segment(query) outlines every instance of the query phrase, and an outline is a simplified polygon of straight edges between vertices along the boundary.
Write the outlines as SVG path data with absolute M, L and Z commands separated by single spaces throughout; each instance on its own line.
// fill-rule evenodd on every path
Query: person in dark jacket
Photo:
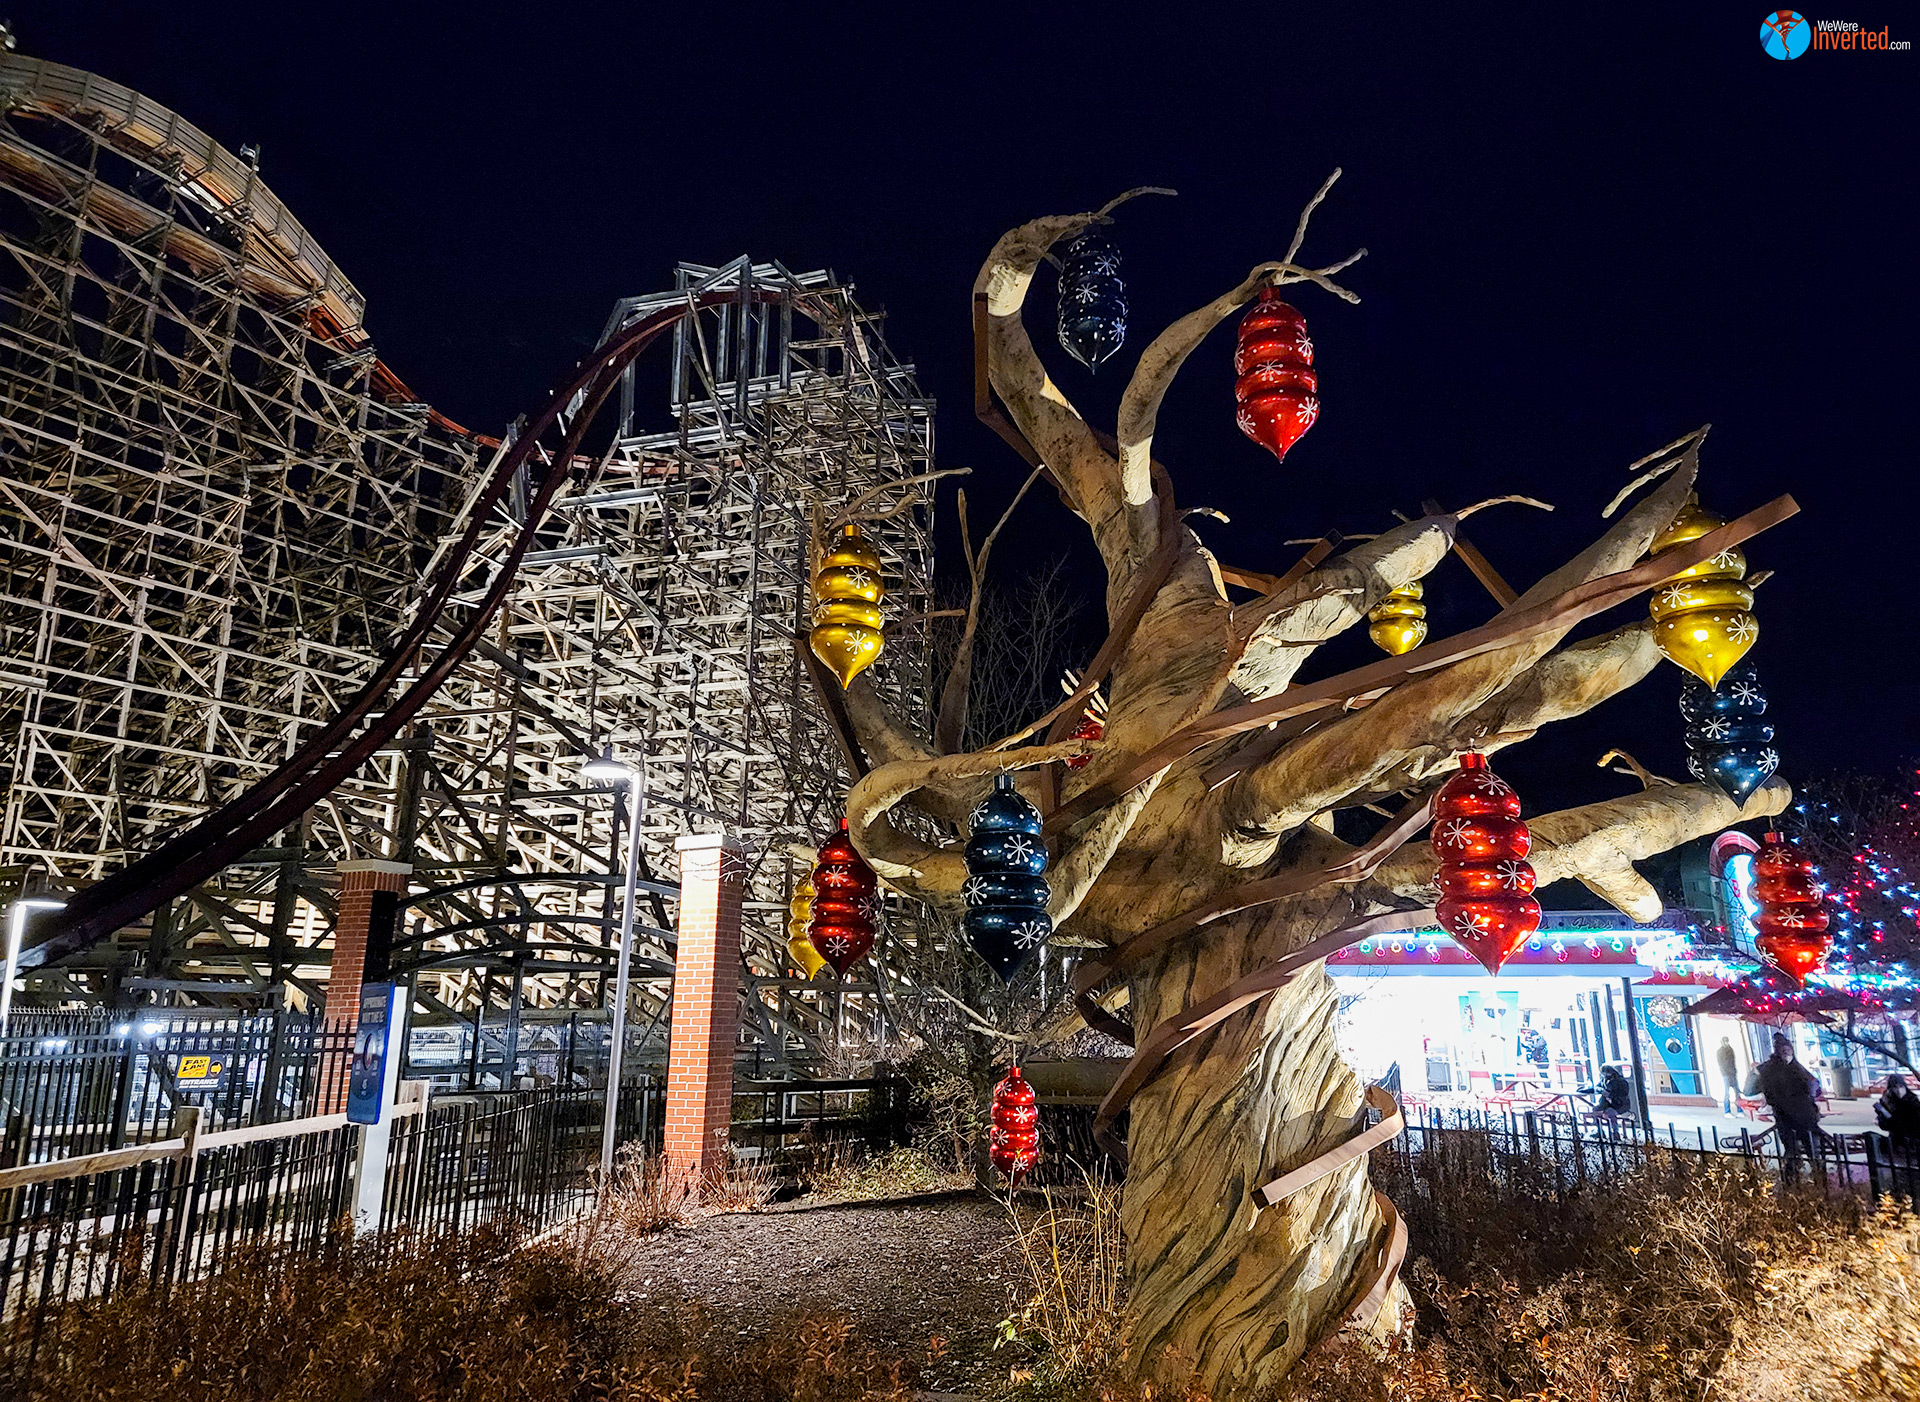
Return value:
M 1778 1033 L 1773 1037 L 1773 1054 L 1756 1069 L 1759 1088 L 1772 1112 L 1789 1174 L 1793 1172 L 1801 1159 L 1813 1157 L 1815 1135 L 1820 1133 L 1819 1114 L 1815 1098 L 1820 1085 L 1814 1075 L 1798 1062 L 1790 1038 Z
M 1581 1093 L 1590 1097 L 1594 1115 L 1616 1115 L 1630 1113 L 1633 1107 L 1632 1085 L 1620 1068 L 1611 1064 L 1603 1064 L 1598 1085 L 1580 1087 Z
M 1885 1092 L 1875 1103 L 1875 1113 L 1881 1129 L 1887 1134 L 1895 1150 L 1910 1154 L 1920 1151 L 1920 1099 L 1900 1075 L 1889 1075 Z

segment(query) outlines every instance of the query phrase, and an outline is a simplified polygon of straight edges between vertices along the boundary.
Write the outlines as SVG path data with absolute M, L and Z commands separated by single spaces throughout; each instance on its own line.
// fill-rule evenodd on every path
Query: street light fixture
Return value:
M 625 785 L 627 801 L 628 838 L 608 1067 L 601 1154 L 602 1181 L 610 1179 L 613 1167 L 619 1090 L 624 1047 L 640 853 L 640 834 L 645 812 L 644 772 L 641 768 L 616 758 L 608 745 L 600 756 L 588 761 L 583 768 L 584 778 Z
M 4 980 L 0 982 L 0 1034 L 9 1028 L 14 980 L 16 975 L 26 919 L 30 910 L 64 908 L 66 901 L 57 899 L 24 897 L 14 901 L 10 907 L 4 973 Z
M 600 755 L 589 760 L 583 767 L 583 776 L 591 781 L 614 783 L 622 783 L 632 778 L 636 772 L 632 766 L 614 756 L 611 746 L 606 746 Z

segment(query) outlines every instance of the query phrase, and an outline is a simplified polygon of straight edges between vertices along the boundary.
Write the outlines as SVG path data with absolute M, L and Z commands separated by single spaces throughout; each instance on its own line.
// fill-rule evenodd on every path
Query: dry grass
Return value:
M 1068 1378 L 1089 1377 L 1110 1371 L 1123 1357 L 1125 1325 L 1125 1242 L 1119 1220 L 1121 1188 L 1103 1176 L 1087 1175 L 1079 1191 L 1042 1188 L 1038 1213 L 1025 1208 L 1017 1198 L 1009 1198 L 1017 1252 L 1032 1289 L 1025 1303 L 999 1327 L 1002 1343 L 1024 1345 L 1045 1355 L 1051 1371 Z
M 1920 1275 L 1913 1218 L 1894 1208 L 1871 1214 L 1858 1199 L 1781 1191 L 1732 1164 L 1687 1165 L 1677 1156 L 1655 1155 L 1647 1166 L 1600 1189 L 1568 1189 L 1521 1162 L 1500 1161 L 1479 1136 L 1463 1135 L 1417 1160 L 1415 1180 L 1393 1182 L 1389 1164 L 1375 1167 L 1409 1218 L 1418 1257 L 1405 1273 L 1416 1308 L 1416 1328 L 1405 1351 L 1383 1356 L 1353 1342 L 1330 1343 L 1305 1360 L 1280 1394 L 1290 1402 L 1457 1402 L 1464 1398 L 1584 1402 L 1798 1402 L 1802 1399 L 1911 1399 L 1920 1396 L 1920 1350 L 1913 1344 Z
M 1208 1402 L 1197 1383 L 1172 1394 L 1136 1388 L 1128 1378 L 1125 1288 L 1125 1240 L 1120 1225 L 1121 1188 L 1101 1173 L 1085 1173 L 1076 1189 L 1042 1188 L 1035 1209 L 1031 1196 L 1010 1196 L 1007 1205 L 1015 1227 L 1015 1248 L 1028 1276 L 1029 1297 L 1000 1327 L 997 1346 L 1007 1350 L 1010 1360 L 1006 1381 L 990 1395 L 1005 1402 Z
M 1819 1402 L 1920 1399 L 1920 1229 L 1911 1215 L 1890 1207 L 1874 1215 L 1858 1201 L 1779 1191 L 1729 1164 L 1688 1168 L 1665 1156 L 1601 1189 L 1569 1189 L 1527 1162 L 1502 1160 L 1482 1138 L 1461 1135 L 1416 1160 L 1415 1177 L 1397 1182 L 1392 1159 L 1376 1163 L 1375 1176 L 1400 1202 L 1413 1230 L 1413 1255 L 1405 1274 L 1415 1305 L 1415 1326 L 1401 1349 L 1387 1354 L 1353 1340 L 1332 1340 L 1304 1360 L 1271 1402 Z M 1118 1192 L 1095 1180 L 1079 1194 L 1046 1193 L 1039 1213 L 1017 1213 L 1020 1252 L 1032 1282 L 1032 1296 L 1001 1330 L 1015 1360 L 995 1397 L 1012 1402 L 1202 1402 L 1195 1385 L 1172 1397 L 1135 1388 L 1128 1380 Z
M 963 1190 L 974 1186 L 971 1172 L 945 1164 L 918 1146 L 897 1147 L 883 1154 L 873 1154 L 856 1145 L 838 1144 L 821 1153 L 808 1177 L 810 1200 L 853 1203 L 905 1197 L 922 1193 Z
M 316 1257 L 257 1250 L 240 1253 L 222 1273 L 166 1295 L 133 1288 L 103 1302 L 67 1308 L 48 1321 L 33 1369 L 7 1395 L 28 1402 L 152 1402 L 452 1402 L 906 1402 L 909 1380 L 900 1363 L 860 1344 L 844 1316 L 802 1315 L 786 1321 L 762 1341 L 725 1352 L 710 1344 L 708 1322 L 697 1315 L 666 1317 L 621 1300 L 607 1263 L 555 1241 L 518 1250 L 509 1238 L 485 1232 L 457 1238 L 350 1240 Z
M 759 1210 L 771 1202 L 777 1185 L 772 1167 L 758 1160 L 731 1160 L 701 1179 L 695 1187 L 693 1199 L 701 1209 L 717 1212 L 742 1212 Z
M 590 1208 L 577 1219 L 550 1234 L 547 1240 L 580 1258 L 598 1264 L 619 1276 L 632 1266 L 649 1237 L 703 1212 L 755 1211 L 770 1203 L 776 1184 L 771 1169 L 754 1162 L 734 1161 L 696 1181 L 670 1172 L 661 1154 L 630 1147 L 619 1152 L 612 1176 L 601 1184 Z

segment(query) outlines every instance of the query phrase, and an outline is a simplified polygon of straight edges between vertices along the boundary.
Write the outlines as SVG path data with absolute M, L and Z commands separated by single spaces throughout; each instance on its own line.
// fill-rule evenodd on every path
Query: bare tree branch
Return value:
M 1319 812 L 1376 789 L 1383 777 L 1407 766 L 1421 751 L 1450 743 L 1464 720 L 1527 675 L 1566 633 L 1561 627 L 1463 660 L 1433 673 L 1408 679 L 1365 708 L 1315 728 L 1237 782 L 1223 815 L 1223 833 L 1229 842 L 1269 842 Z M 1527 592 L 1513 608 L 1549 599 L 1579 584 L 1624 569 L 1643 554 L 1657 532 L 1672 520 L 1693 485 L 1690 463 L 1613 526 L 1594 546 Z M 1570 663 L 1546 670 L 1533 714 L 1519 697 L 1512 717 L 1500 713 L 1502 730 L 1531 729 L 1553 716 L 1553 706 L 1592 705 L 1609 694 L 1605 676 L 1591 693 L 1570 672 L 1582 659 Z M 1621 642 L 1590 650 L 1586 658 L 1607 657 L 1625 669 L 1612 674 L 1622 683 L 1642 661 L 1651 666 L 1641 644 Z
M 1090 527 L 1110 574 L 1129 570 L 1131 554 L 1119 497 L 1116 466 L 1091 429 L 1046 372 L 1024 327 L 1021 311 L 1039 261 L 1054 243 L 1083 231 L 1102 216 L 1091 212 L 1035 219 L 1001 236 L 980 271 L 973 290 L 987 297 L 988 376 L 1013 419 Z
M 1452 546 L 1457 517 L 1426 517 L 1381 534 L 1309 573 L 1287 589 L 1240 607 L 1234 614 L 1234 630 L 1247 641 L 1231 673 L 1231 686 L 1241 700 L 1261 699 L 1283 690 L 1315 648 L 1363 620 L 1369 610 L 1394 589 L 1418 580 L 1438 566 Z
M 849 833 L 856 847 L 888 886 L 943 908 L 952 908 L 967 875 L 959 848 L 938 848 L 901 831 L 887 819 L 895 807 L 911 798 L 923 806 L 922 794 L 937 794 L 961 781 L 1009 770 L 1020 770 L 1088 753 L 1092 741 L 1070 740 L 1057 744 L 1004 752 L 971 753 L 897 762 L 877 767 L 852 787 L 846 804 Z
M 967 537 L 967 521 L 964 491 L 959 496 L 958 509 L 970 580 L 970 593 L 962 636 L 941 695 L 933 737 L 935 750 L 946 755 L 959 750 L 965 730 L 971 685 L 974 645 L 979 625 L 985 573 L 993 545 L 1029 489 L 1045 470 L 1037 467 L 1027 477 L 976 553 L 971 552 Z
M 1558 880 L 1577 879 L 1639 923 L 1656 920 L 1664 906 L 1658 894 L 1633 867 L 1633 863 L 1740 822 L 1778 815 L 1793 797 L 1789 786 L 1776 778 L 1751 794 L 1743 807 L 1704 785 L 1669 785 L 1526 820 L 1535 843 L 1530 859 L 1542 888 Z M 1406 849 L 1377 873 L 1376 881 L 1396 896 L 1428 898 L 1437 864 L 1429 845 Z
M 1235 288 L 1171 324 L 1142 353 L 1120 403 L 1117 424 L 1121 492 L 1136 551 L 1149 553 L 1157 543 L 1158 523 L 1151 474 L 1153 441 L 1158 410 L 1171 383 L 1189 355 L 1216 326 L 1255 298 L 1263 287 L 1270 285 L 1284 264 L 1263 262 Z

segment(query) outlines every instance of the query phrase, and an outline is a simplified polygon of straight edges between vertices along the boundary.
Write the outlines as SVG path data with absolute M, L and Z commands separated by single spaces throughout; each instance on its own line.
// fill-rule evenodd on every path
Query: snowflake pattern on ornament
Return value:
M 1678 608 L 1684 605 L 1690 592 L 1685 585 L 1674 584 L 1668 586 L 1662 591 L 1661 598 L 1662 605 L 1668 608 Z
M 1736 643 L 1749 643 L 1757 637 L 1757 621 L 1750 615 L 1743 614 L 1739 616 L 1729 629 L 1729 637 Z
M 1514 793 L 1509 785 L 1486 769 L 1473 772 L 1468 782 L 1469 789 L 1475 794 L 1494 799 L 1503 799 Z
M 1806 918 L 1799 912 L 1790 910 L 1780 912 L 1775 918 L 1782 927 L 1789 928 L 1804 928 L 1806 924 Z
M 1462 911 L 1454 915 L 1448 932 L 1458 936 L 1469 936 L 1484 932 L 1491 924 L 1490 918 L 1485 914 L 1480 912 Z
M 1468 844 L 1472 829 L 1470 821 L 1464 818 L 1454 818 L 1440 825 L 1435 834 L 1436 842 L 1447 846 L 1465 848 Z
M 1496 869 L 1496 873 L 1504 888 L 1510 890 L 1520 889 L 1527 879 L 1533 876 L 1532 867 L 1527 863 L 1510 859 L 1501 862 Z
M 1007 849 L 1010 859 L 1024 863 L 1031 862 L 1039 850 L 1036 843 L 1029 835 L 1017 834 L 1008 840 Z
M 1780 759 L 1776 749 L 1769 748 L 1762 751 L 1760 762 L 1763 767 L 1777 769 Z
M 1731 733 L 1732 725 L 1723 719 L 1715 717 L 1702 725 L 1702 733 L 1706 738 L 1714 740 L 1725 740 Z
M 1745 681 L 1736 681 L 1728 688 L 1733 698 L 1744 704 L 1759 704 L 1765 700 L 1759 688 L 1753 684 Z
M 1049 932 L 1048 923 L 1038 920 L 1029 920 L 1014 928 L 1015 945 L 1022 949 L 1033 949 L 1043 944 Z
M 848 584 L 854 587 L 862 589 L 869 587 L 875 583 L 872 573 L 864 567 L 856 566 L 846 570 L 843 577 Z
M 972 876 L 963 884 L 962 893 L 964 903 L 969 907 L 978 907 L 984 903 L 986 896 L 986 882 L 981 876 Z
M 1726 570 L 1740 569 L 1742 562 L 1735 551 L 1729 549 L 1716 554 L 1708 563 L 1716 568 Z
M 828 953 L 837 955 L 846 953 L 851 947 L 851 940 L 845 935 L 831 935 L 824 940 L 824 944 Z

